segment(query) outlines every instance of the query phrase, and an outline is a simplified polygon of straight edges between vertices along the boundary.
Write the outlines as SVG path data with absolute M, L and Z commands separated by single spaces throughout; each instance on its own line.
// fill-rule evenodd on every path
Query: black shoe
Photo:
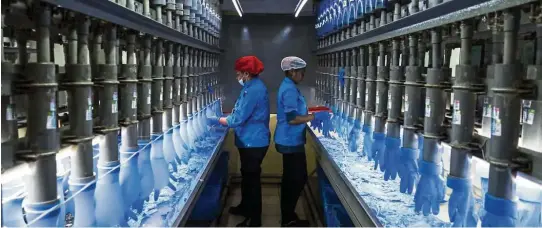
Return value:
M 262 226 L 261 219 L 259 220 L 251 219 L 247 218 L 242 222 L 238 224 L 237 223 L 237 227 L 260 227 Z
M 310 225 L 309 221 L 308 220 L 304 220 L 296 219 L 288 222 L 283 222 L 281 225 L 281 227 L 309 227 Z
M 247 214 L 243 207 L 240 205 L 239 205 L 235 207 L 230 207 L 229 212 L 230 214 L 240 216 L 245 216 L 246 218 L 246 214 Z

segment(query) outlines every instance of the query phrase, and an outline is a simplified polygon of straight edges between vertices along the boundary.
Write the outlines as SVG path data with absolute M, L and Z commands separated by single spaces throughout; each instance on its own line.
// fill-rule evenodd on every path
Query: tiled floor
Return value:
M 262 227 L 280 227 L 280 185 L 276 184 L 264 184 L 262 187 Z M 241 192 L 240 185 L 230 185 L 230 189 L 220 221 L 218 226 L 225 227 L 235 227 L 238 223 L 242 222 L 244 218 L 239 216 L 230 215 L 228 211 L 230 207 L 238 205 L 241 199 Z M 302 207 L 305 205 L 303 197 L 301 197 L 297 205 L 296 212 L 301 219 L 305 219 L 305 211 Z

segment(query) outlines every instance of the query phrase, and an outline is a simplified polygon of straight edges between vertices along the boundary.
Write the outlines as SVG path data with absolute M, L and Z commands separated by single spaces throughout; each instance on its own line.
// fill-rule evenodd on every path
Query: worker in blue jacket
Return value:
M 329 113 L 325 112 L 320 112 L 313 114 L 308 114 L 308 108 L 304 98 L 297 87 L 297 84 L 303 80 L 306 66 L 306 62 L 302 59 L 294 56 L 290 56 L 283 59 L 281 63 L 281 67 L 286 76 L 283 80 L 278 91 L 277 106 L 277 124 L 274 138 L 276 150 L 283 155 L 283 173 L 281 187 L 281 226 L 300 226 L 305 227 L 309 226 L 308 220 L 300 220 L 295 211 L 297 202 L 307 180 L 307 166 L 304 146 L 306 142 L 306 123 L 318 118 L 324 121 L 329 121 Z
M 268 93 L 266 86 L 258 76 L 264 69 L 263 64 L 256 56 L 245 56 L 236 60 L 235 67 L 238 81 L 243 87 L 232 112 L 229 116 L 220 118 L 216 117 L 208 118 L 209 124 L 219 124 L 229 127 L 234 128 L 235 136 L 235 144 L 239 151 L 241 164 L 242 184 L 241 188 L 242 196 L 242 200 L 238 206 L 230 208 L 230 214 L 245 216 L 246 219 L 241 223 L 237 225 L 241 227 L 252 226 L 261 226 L 262 201 L 261 184 L 260 176 L 261 174 L 261 164 L 266 154 L 269 145 L 270 139 L 269 121 L 270 117 Z

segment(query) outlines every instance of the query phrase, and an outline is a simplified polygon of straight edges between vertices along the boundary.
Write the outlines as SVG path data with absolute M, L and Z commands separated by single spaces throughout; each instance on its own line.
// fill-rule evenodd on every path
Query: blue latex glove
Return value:
M 372 142 L 371 131 L 371 127 L 367 125 L 364 124 L 362 128 L 362 130 L 364 133 L 363 148 L 362 152 L 362 156 L 364 156 L 368 155 L 368 159 L 371 160 L 371 150 Z
M 343 112 L 341 118 L 341 138 L 345 139 L 346 140 L 348 136 L 349 132 L 348 131 L 348 117 L 347 117 L 345 112 Z
M 386 136 L 386 140 L 385 155 L 385 163 L 384 180 L 387 180 L 386 181 L 390 179 L 395 180 L 398 170 L 400 154 L 400 146 L 401 142 L 399 138 L 387 137 Z
M 314 119 L 310 121 L 311 125 L 311 128 L 315 130 L 318 130 L 319 133 L 322 129 L 322 122 L 319 120 L 315 118 Z
M 333 129 L 331 120 L 325 120 L 327 121 L 323 121 L 321 125 L 322 127 L 322 135 L 323 133 L 324 137 L 326 137 L 330 138 L 331 137 L 330 132 Z
M 485 214 L 482 218 L 482 227 L 515 227 L 516 225 L 517 207 L 517 203 L 513 201 L 501 198 L 496 197 L 488 193 L 485 196 L 484 206 L 485 208 Z
M 327 121 L 329 121 L 331 116 L 330 117 L 330 113 L 325 111 L 320 111 L 322 112 L 315 112 L 314 115 L 315 119 L 316 119 L 322 122 Z
M 371 148 L 371 154 L 372 158 L 375 162 L 374 169 L 377 169 L 380 162 L 380 170 L 384 172 L 385 164 L 385 156 L 386 154 L 384 153 L 385 149 L 385 134 L 380 132 L 373 132 L 373 142 Z
M 337 132 L 339 135 L 340 137 L 341 128 L 341 118 L 342 114 L 341 112 L 337 112 L 333 114 L 332 122 L 333 130 Z
M 435 215 L 438 215 L 440 211 L 440 203 L 444 196 L 442 195 L 444 187 L 444 180 L 440 177 L 441 165 L 433 163 L 422 160 L 420 160 L 419 169 L 421 176 L 420 180 L 417 187 L 414 200 L 415 202 L 415 211 L 418 212 L 422 211 L 425 216 L 429 215 L 431 212 Z
M 213 116 L 209 117 L 207 119 L 207 125 L 211 126 L 215 126 L 220 125 L 219 121 L 219 117 Z
M 350 152 L 357 152 L 360 144 L 361 142 L 360 138 L 362 131 L 361 123 L 359 120 L 355 120 L 353 126 L 352 130 L 349 134 L 348 145 Z
M 542 190 L 539 188 L 530 188 L 526 189 L 517 189 L 519 198 L 518 209 L 518 214 L 517 227 L 542 227 Z M 522 190 L 527 190 L 523 192 L 518 192 Z
M 418 176 L 418 168 L 417 161 L 418 149 L 406 148 L 402 147 L 400 153 L 400 163 L 398 173 L 401 179 L 400 184 L 400 193 L 406 193 L 411 194 L 412 192 Z
M 341 67 L 338 72 L 338 79 L 341 87 L 343 87 L 345 82 L 345 69 L 342 67 Z
M 447 181 L 447 186 L 453 190 L 449 200 L 448 208 L 448 212 L 449 218 L 452 223 L 454 227 L 476 227 L 478 222 L 478 216 L 474 209 L 474 199 L 472 191 L 472 184 L 470 180 L 471 179 L 452 177 L 454 176 L 448 176 Z

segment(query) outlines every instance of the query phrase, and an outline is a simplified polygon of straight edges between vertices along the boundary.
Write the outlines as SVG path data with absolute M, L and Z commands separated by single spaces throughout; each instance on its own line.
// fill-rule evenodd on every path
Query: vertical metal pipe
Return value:
M 14 164 L 17 147 L 18 134 L 17 119 L 15 113 L 15 105 L 13 101 L 13 81 L 15 77 L 15 68 L 14 64 L 5 60 L 3 45 L 0 46 L 1 64 L 1 117 L 1 151 L 2 157 L 1 162 L 2 172 L 7 169 L 11 168 Z M 2 12 L 2 26 L 0 35 L 3 39 L 4 19 L 5 12 Z
M 24 146 L 30 153 L 21 154 L 22 157 L 27 157 L 35 160 L 34 166 L 27 178 L 26 186 L 27 194 L 26 200 L 27 204 L 46 203 L 58 201 L 57 196 L 57 188 L 52 186 L 56 186 L 56 163 L 55 156 L 59 149 L 59 132 L 57 124 L 57 118 L 56 95 L 58 86 L 54 63 L 50 61 L 50 41 L 51 7 L 48 5 L 42 5 L 38 3 L 36 26 L 37 32 L 37 62 L 26 64 L 25 74 L 28 80 L 24 87 L 30 91 L 28 98 L 33 104 L 28 106 L 27 115 L 28 126 L 26 138 Z
M 388 115 L 387 122 L 388 124 L 386 133 L 387 137 L 396 138 L 400 138 L 400 123 L 402 100 L 403 92 L 404 70 L 404 65 L 400 65 L 401 39 L 395 39 L 392 41 L 391 64 L 390 71 L 390 75 L 388 95 Z
M 421 115 L 419 111 L 421 105 L 422 95 L 421 91 L 422 81 L 422 66 L 418 65 L 420 63 L 419 58 L 424 58 L 419 56 L 418 46 L 419 42 L 418 37 L 415 33 L 409 36 L 409 66 L 406 67 L 406 80 L 404 84 L 405 86 L 404 106 L 405 111 L 404 118 L 403 147 L 406 148 L 418 149 L 418 142 L 416 133 L 419 129 L 421 124 L 419 122 Z
M 377 70 L 376 89 L 375 93 L 376 99 L 375 97 L 376 104 L 374 116 L 375 116 L 375 123 L 374 132 L 380 133 L 384 133 L 386 120 L 387 116 L 387 108 L 388 98 L 387 96 L 388 92 L 389 68 L 387 64 L 389 64 L 389 61 L 385 61 L 387 57 L 387 53 L 386 48 L 387 44 L 385 42 L 381 42 L 378 44 L 379 50 L 379 58 Z
M 495 65 L 495 78 L 493 90 L 494 96 L 493 101 L 492 124 L 490 144 L 491 150 L 489 154 L 490 166 L 489 182 L 488 193 L 496 197 L 512 200 L 515 196 L 514 178 L 510 167 L 509 166 L 517 148 L 519 129 L 518 121 L 520 117 L 520 110 L 521 104 L 519 86 L 522 84 L 521 69 L 516 59 L 517 41 L 520 19 L 520 8 L 506 9 L 503 14 L 504 22 L 503 30 L 504 34 L 504 40 L 503 63 Z
M 139 122 L 138 126 L 139 136 L 139 140 L 144 141 L 150 141 L 151 127 L 150 128 L 151 108 L 152 81 L 151 77 L 152 73 L 151 58 L 151 43 L 152 37 L 147 35 L 140 40 L 141 44 L 142 54 L 140 59 L 140 63 L 137 76 L 138 78 L 138 86 L 137 115 Z
M 187 52 L 189 57 L 187 59 L 187 74 L 186 81 L 187 79 L 186 90 L 186 108 L 187 118 L 191 118 L 193 113 L 192 110 L 193 102 L 192 102 L 194 87 L 193 89 L 194 83 L 194 65 L 193 65 L 195 61 L 194 51 L 195 50 L 190 47 L 188 47 L 188 52 Z
M 368 45 L 368 62 L 366 80 L 366 85 L 365 102 L 366 100 L 365 107 L 365 115 L 364 124 L 368 126 L 372 126 L 372 118 L 375 112 L 376 96 L 376 90 L 377 68 L 376 64 L 377 60 L 377 54 L 374 45 Z
M 357 48 L 353 48 L 352 50 L 351 48 L 351 59 L 352 57 L 351 64 L 350 82 L 349 95 L 349 99 L 348 101 L 351 108 L 351 112 L 349 116 L 352 118 L 357 119 L 359 114 L 359 110 L 356 104 L 357 99 L 355 98 L 359 79 L 358 70 L 359 63 L 358 58 Z
M 333 67 L 332 68 L 332 73 L 331 77 L 332 89 L 331 91 L 333 100 L 332 105 L 338 108 L 338 104 L 339 106 L 337 99 L 339 98 L 338 94 L 339 94 L 338 86 L 339 86 L 338 80 L 339 62 L 338 53 L 333 53 L 332 56 Z
M 101 64 L 99 67 L 101 72 L 95 80 L 95 84 L 100 85 L 99 98 L 100 125 L 99 129 L 104 136 L 104 140 L 100 142 L 100 150 L 99 163 L 107 164 L 107 163 L 119 161 L 117 131 L 119 130 L 118 123 L 118 77 L 117 60 L 118 56 L 117 47 L 117 29 L 116 25 L 109 24 L 106 28 L 105 43 L 105 64 Z
M 154 56 L 154 63 L 152 66 L 152 78 L 151 101 L 151 109 L 153 125 L 152 126 L 152 134 L 162 134 L 163 130 L 162 126 L 163 122 L 163 117 L 162 119 L 163 111 L 163 88 L 164 75 L 163 60 L 163 41 L 159 39 L 154 41 L 153 46 L 155 52 L 153 58 Z
M 118 80 L 119 80 L 120 84 L 118 88 L 120 94 L 119 99 L 120 110 L 119 111 L 119 124 L 121 127 L 121 150 L 126 151 L 137 151 L 138 147 L 138 130 L 137 125 L 138 121 L 137 118 L 138 106 L 137 73 L 138 75 L 137 69 L 135 53 L 136 34 L 133 32 L 129 32 L 126 39 L 126 53 L 127 59 L 126 63 L 120 65 L 120 72 Z
M 172 91 L 173 97 L 172 95 L 173 112 L 172 116 L 173 125 L 180 125 L 180 118 L 181 94 L 182 88 L 181 84 L 182 76 L 182 70 L 181 65 L 182 59 L 181 44 L 175 44 L 173 50 L 174 54 L 173 79 L 174 77 Z
M 92 101 L 92 87 L 88 41 L 90 21 L 88 17 L 83 15 L 79 15 L 75 18 L 79 23 L 71 27 L 69 33 L 68 40 L 68 58 L 66 62 L 66 76 L 62 82 L 62 85 L 68 88 L 68 105 L 70 117 L 69 119 L 70 127 L 70 137 L 66 141 L 70 143 L 78 145 L 76 151 L 72 156 L 72 170 L 70 176 L 70 182 L 77 182 L 81 181 L 85 182 L 94 177 L 93 168 L 93 151 L 92 146 L 93 130 Z
M 360 112 L 359 119 L 361 121 L 363 121 L 364 114 L 366 110 L 366 93 L 367 95 L 366 89 L 367 63 L 368 57 L 367 50 L 366 46 L 361 46 L 359 49 L 359 58 L 360 64 L 358 68 L 358 85 L 356 99 L 357 99 L 356 103 L 359 108 Z
M 173 63 L 174 65 L 173 50 L 174 44 L 170 42 L 165 44 L 166 46 L 165 60 L 164 73 L 165 78 L 163 84 L 164 98 L 163 107 L 165 112 L 164 113 L 163 131 L 166 131 L 172 127 L 172 110 L 173 106 L 172 105 L 173 89 L 172 89 L 174 77 L 173 76 Z
M 453 88 L 454 99 L 453 104 L 452 127 L 452 134 L 450 146 L 452 147 L 451 160 L 450 175 L 463 178 L 468 177 L 469 163 L 469 156 L 468 152 L 472 138 L 476 100 L 476 96 L 474 92 L 478 89 L 474 86 L 477 81 L 477 67 L 471 64 L 472 40 L 473 33 L 471 21 L 463 21 L 461 24 L 461 39 L 460 62 L 456 67 L 456 73 Z
M 424 123 L 424 131 L 423 160 L 440 165 L 441 157 L 441 153 L 439 153 L 438 149 L 443 133 L 443 126 L 446 108 L 446 94 L 444 91 L 444 82 L 447 81 L 444 70 L 442 67 L 443 62 L 442 43 L 442 37 L 440 29 L 432 29 L 431 34 L 432 58 L 430 59 L 432 68 L 429 68 L 427 74 L 426 86 L 425 107 L 424 114 L 425 118 Z
M 344 85 L 342 89 L 342 100 L 343 112 L 345 116 L 349 116 L 350 114 L 350 108 L 348 104 L 350 87 L 350 82 L 351 74 L 350 70 L 351 62 L 350 52 L 351 51 L 348 50 L 344 51 L 344 59 L 343 59 L 345 74 L 344 81 Z

